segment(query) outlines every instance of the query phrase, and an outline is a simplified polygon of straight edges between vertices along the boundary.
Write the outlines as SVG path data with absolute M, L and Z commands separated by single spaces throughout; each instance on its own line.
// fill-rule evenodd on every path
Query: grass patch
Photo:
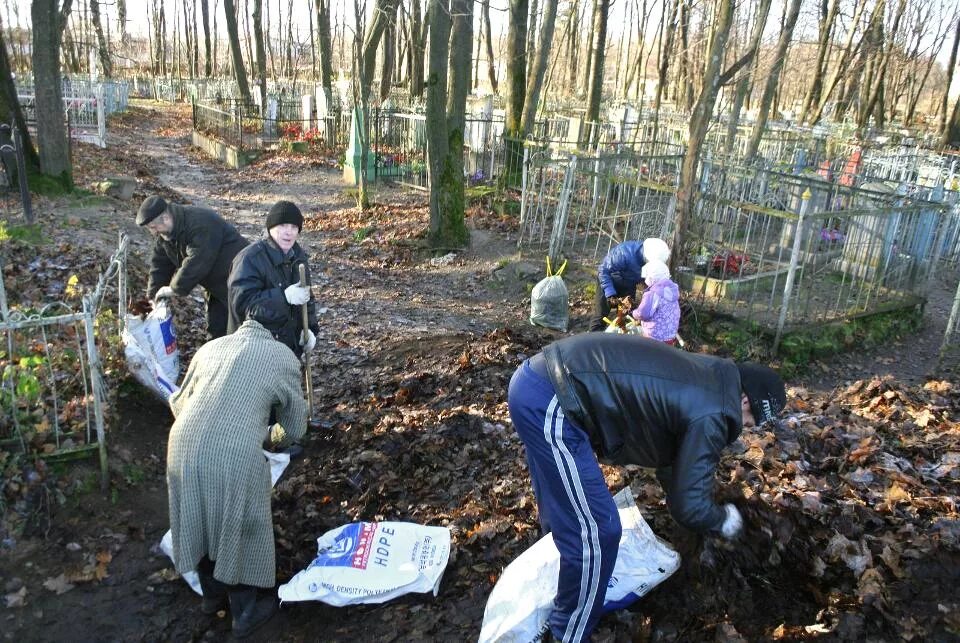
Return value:
M 772 353 L 774 332 L 755 323 L 698 311 L 692 314 L 686 309 L 680 333 L 686 339 L 693 339 L 710 351 L 739 361 L 748 360 L 767 362 L 778 362 L 781 375 L 788 379 L 806 373 L 815 360 L 855 350 L 867 350 L 888 344 L 892 340 L 917 331 L 922 323 L 922 313 L 919 306 L 869 315 L 817 327 L 800 329 L 786 333 L 782 337 L 776 354 Z
M 12 225 L 8 226 L 5 222 L 0 221 L 0 244 L 12 241 L 22 242 L 31 245 L 42 245 L 45 241 L 39 224 L 25 225 Z
M 473 205 L 485 205 L 497 195 L 499 191 L 496 187 L 487 185 L 466 186 L 464 193 L 465 200 L 468 206 Z
M 33 171 L 28 170 L 28 184 L 32 193 L 43 196 L 51 197 L 67 195 L 75 191 L 72 179 L 67 172 L 60 176 L 52 176 Z
M 375 226 L 365 226 L 356 230 L 353 235 L 353 240 L 358 243 L 363 241 L 366 238 L 376 229 Z

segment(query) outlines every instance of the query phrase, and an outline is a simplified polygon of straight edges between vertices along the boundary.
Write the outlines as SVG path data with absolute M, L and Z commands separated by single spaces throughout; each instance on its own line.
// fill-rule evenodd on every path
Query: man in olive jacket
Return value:
M 207 301 L 207 329 L 211 340 L 225 335 L 228 321 L 227 294 L 227 280 L 234 257 L 249 243 L 231 224 L 225 221 L 211 209 L 199 206 L 184 206 L 167 203 L 161 196 L 153 195 L 144 200 L 139 209 L 136 219 L 137 224 L 145 227 L 156 237 L 150 262 L 151 266 L 146 295 L 152 300 L 188 295 L 197 284 L 205 288 Z
M 735 505 L 718 506 L 713 497 L 715 471 L 723 449 L 738 437 L 742 428 L 773 420 L 786 404 L 784 382 L 770 368 L 757 364 L 740 364 L 718 357 L 681 351 L 664 343 L 634 335 L 587 333 L 556 341 L 518 367 L 509 385 L 508 402 L 511 419 L 524 445 L 543 530 L 551 533 L 560 553 L 558 589 L 548 623 L 553 636 L 562 641 L 586 641 L 603 612 L 604 595 L 616 560 L 621 531 L 618 512 L 598 464 L 635 464 L 656 469 L 672 516 L 682 525 L 697 532 L 734 538 L 743 524 Z

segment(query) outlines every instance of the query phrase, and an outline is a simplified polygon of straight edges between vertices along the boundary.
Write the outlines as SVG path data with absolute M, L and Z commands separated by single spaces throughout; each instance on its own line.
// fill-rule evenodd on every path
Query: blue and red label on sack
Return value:
M 167 356 L 177 351 L 177 340 L 173 323 L 172 317 L 169 317 L 160 323 L 160 327 L 161 335 Z
M 375 565 L 385 567 L 390 556 L 391 538 L 395 530 L 385 527 L 379 530 L 377 522 L 359 522 L 344 526 L 334 540 L 334 544 L 327 548 L 319 551 L 312 565 L 316 567 L 351 567 L 357 569 L 366 569 L 371 562 Z

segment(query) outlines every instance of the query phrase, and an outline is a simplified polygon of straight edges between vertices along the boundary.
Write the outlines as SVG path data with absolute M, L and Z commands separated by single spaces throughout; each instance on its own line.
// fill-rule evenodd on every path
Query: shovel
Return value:
M 314 406 L 313 401 L 312 375 L 309 351 L 304 350 L 302 357 L 303 357 L 305 372 L 305 383 L 306 397 L 308 408 L 308 426 L 313 427 L 316 423 L 313 417 Z M 303 327 L 301 340 L 303 345 L 306 346 L 308 335 L 308 303 L 304 303 L 301 307 L 302 315 L 302 323 Z M 306 266 L 302 262 L 299 266 L 299 285 L 303 287 L 307 287 L 306 276 Z

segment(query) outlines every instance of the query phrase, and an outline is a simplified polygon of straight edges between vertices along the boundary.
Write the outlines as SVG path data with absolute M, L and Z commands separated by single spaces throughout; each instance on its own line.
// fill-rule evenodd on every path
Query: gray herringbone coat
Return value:
M 305 433 L 307 412 L 300 384 L 300 365 L 292 352 L 256 321 L 247 321 L 233 334 L 206 343 L 195 354 L 180 390 L 169 399 L 176 420 L 170 432 L 167 455 L 167 476 L 174 559 L 178 573 L 194 570 L 204 554 L 216 562 L 214 577 L 224 583 L 271 587 L 275 585 L 275 552 L 270 504 L 271 490 L 269 468 L 260 448 L 267 434 L 270 409 L 277 406 L 277 420 L 285 429 L 288 440 L 297 440 Z

